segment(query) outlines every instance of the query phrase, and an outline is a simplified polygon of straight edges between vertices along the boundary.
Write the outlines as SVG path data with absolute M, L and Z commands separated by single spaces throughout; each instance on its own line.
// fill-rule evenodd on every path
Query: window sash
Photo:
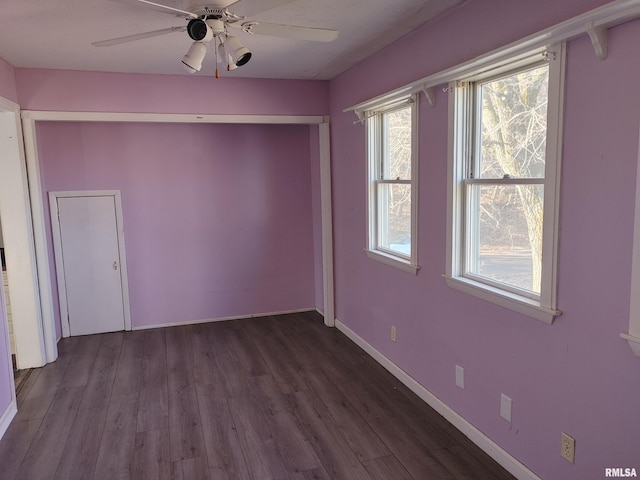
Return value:
M 526 63 L 518 63 L 515 65 L 504 66 L 488 74 L 483 75 L 472 81 L 463 82 L 469 92 L 466 100 L 469 104 L 466 112 L 468 116 L 468 121 L 473 125 L 472 134 L 468 140 L 470 143 L 470 148 L 469 152 L 472 153 L 467 159 L 468 164 L 467 173 L 468 178 L 488 178 L 493 179 L 501 177 L 483 177 L 481 173 L 481 161 L 484 159 L 482 151 L 483 129 L 483 87 L 494 82 L 526 72 L 533 71 L 545 66 L 549 66 L 548 60 L 539 60 L 539 55 L 534 56 Z M 542 176 L 530 178 L 545 178 L 544 172 Z
M 540 300 L 539 285 L 532 284 L 536 276 L 534 272 L 541 270 L 542 266 L 541 261 L 534 265 L 535 257 L 533 247 L 529 250 L 518 243 L 518 234 L 523 235 L 522 231 L 514 229 L 510 247 L 501 252 L 493 252 L 483 251 L 483 246 L 491 245 L 491 236 L 486 240 L 482 228 L 481 187 L 494 186 L 502 187 L 529 186 L 540 186 L 544 191 L 544 183 L 539 181 L 523 182 L 493 182 L 482 181 L 467 183 L 464 194 L 466 199 L 464 236 L 462 241 L 464 245 L 462 263 L 461 276 L 519 295 L 536 300 Z M 502 263 L 507 271 L 490 266 Z M 509 282 L 502 280 L 509 276 L 513 279 Z M 517 226 L 516 222 L 508 225 L 512 227 Z M 527 237 L 529 226 L 525 224 Z M 543 225 L 539 225 L 544 236 Z M 498 205 L 497 214 L 501 213 Z
M 463 87 L 468 92 L 464 98 L 467 105 L 464 109 L 466 123 L 471 124 L 470 135 L 465 139 L 468 144 L 464 160 L 466 177 L 462 181 L 463 187 L 464 209 L 462 213 L 465 228 L 462 243 L 461 276 L 512 293 L 536 300 L 540 300 L 540 294 L 534 286 L 530 289 L 521 288 L 517 283 L 517 276 L 507 281 L 508 276 L 504 270 L 499 267 L 494 274 L 495 278 L 480 274 L 480 261 L 483 256 L 480 252 L 485 241 L 481 235 L 481 202 L 480 198 L 481 186 L 497 186 L 542 185 L 544 189 L 545 177 L 525 178 L 516 178 L 506 174 L 502 177 L 481 177 L 481 169 L 483 130 L 483 87 L 493 82 L 539 68 L 546 65 L 546 61 L 537 61 L 510 69 L 504 69 L 470 81 L 463 82 Z M 531 265 L 532 272 L 543 267 Z M 536 260 L 531 252 L 531 263 Z M 548 134 L 545 123 L 545 139 Z M 500 281 L 500 276 L 505 281 Z
M 414 145 L 413 136 L 413 132 L 410 132 L 411 146 L 410 144 L 409 172 L 409 176 L 398 176 L 394 178 L 390 173 L 385 172 L 385 170 L 391 171 L 390 147 L 393 142 L 390 140 L 391 126 L 388 119 L 392 114 L 409 109 L 410 116 L 413 117 L 414 114 L 412 106 L 414 101 L 406 101 L 380 112 L 378 117 L 379 153 L 379 158 L 377 158 L 379 180 L 411 180 L 413 174 L 411 170 L 412 166 L 412 156 Z M 413 119 L 410 117 L 410 127 L 413 128 Z
M 545 178 L 514 178 L 511 177 L 507 178 L 479 178 L 481 179 L 472 178 L 462 179 L 463 184 L 468 185 L 533 185 L 538 184 L 543 185 L 546 183 Z
M 504 61 L 489 69 L 485 68 L 464 78 L 449 82 L 449 108 L 450 116 L 449 143 L 449 189 L 447 243 L 446 282 L 453 288 L 549 323 L 562 313 L 556 309 L 557 287 L 557 262 L 559 211 L 559 198 L 562 144 L 565 64 L 566 48 L 563 43 L 548 48 L 544 56 L 549 66 L 547 120 L 544 178 L 473 178 L 473 166 L 469 160 L 475 153 L 474 133 L 477 127 L 474 116 L 473 87 L 476 82 L 488 81 L 493 77 L 499 77 L 522 70 L 528 70 L 540 65 L 540 53 L 530 56 L 530 61 L 514 64 Z M 466 237 L 468 232 L 467 217 L 467 189 L 483 185 L 541 185 L 544 189 L 544 203 L 541 277 L 540 294 L 534 300 L 518 289 L 506 289 L 502 283 L 494 284 L 484 278 L 477 278 L 470 274 L 465 276 Z
M 410 181 L 378 181 L 376 186 L 377 204 L 376 248 L 386 253 L 398 256 L 408 260 L 412 259 L 412 242 L 409 243 L 410 249 L 408 254 L 396 248 L 391 248 L 393 235 L 393 229 L 391 225 L 393 221 L 390 209 L 390 197 L 393 190 L 393 186 L 409 186 L 409 190 L 412 190 L 412 185 Z M 414 234 L 411 224 L 411 217 L 412 213 L 410 210 L 409 217 L 409 234 L 411 239 Z M 407 220 L 403 218 L 396 218 L 395 223 L 400 225 Z M 410 209 L 413 210 L 413 205 L 410 205 Z
M 388 180 L 383 179 L 379 180 L 376 180 L 375 183 L 378 184 L 391 184 L 406 185 L 410 185 L 412 184 L 412 180 Z
M 383 256 L 369 255 L 369 256 L 394 266 L 399 263 L 398 268 L 417 273 L 417 187 L 415 183 L 417 176 L 417 97 L 415 95 L 369 111 L 366 116 L 367 122 L 369 175 L 368 182 L 368 245 L 367 250 L 373 254 L 377 252 Z M 411 130 L 410 137 L 411 144 L 410 159 L 410 173 L 409 178 L 395 178 L 384 174 L 386 148 L 385 115 L 392 114 L 407 107 L 411 108 L 410 113 Z M 383 189 L 393 189 L 396 186 L 408 186 L 410 190 L 410 254 L 389 247 L 389 239 L 385 237 L 389 231 L 387 206 L 381 193 Z

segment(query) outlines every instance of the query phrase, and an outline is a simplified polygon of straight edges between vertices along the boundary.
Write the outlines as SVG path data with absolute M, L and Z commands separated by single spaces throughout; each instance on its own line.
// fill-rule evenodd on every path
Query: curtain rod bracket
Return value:
M 603 60 L 607 58 L 608 54 L 608 29 L 602 26 L 596 27 L 592 21 L 587 24 L 586 31 L 590 38 L 596 55 L 599 59 Z
M 430 106 L 433 107 L 435 106 L 435 87 L 429 87 L 423 86 L 422 88 L 422 92 L 423 92 Z

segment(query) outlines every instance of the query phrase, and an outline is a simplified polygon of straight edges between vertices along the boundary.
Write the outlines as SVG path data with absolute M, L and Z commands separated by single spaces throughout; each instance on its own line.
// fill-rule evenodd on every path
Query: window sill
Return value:
M 411 263 L 410 261 L 399 258 L 392 255 L 386 254 L 382 252 L 365 249 L 365 252 L 369 258 L 414 275 L 417 275 L 418 271 L 420 267 Z
M 640 357 L 640 337 L 625 333 L 620 333 L 620 337 L 628 341 L 628 343 L 631 349 L 636 356 Z
M 447 275 L 443 275 L 449 287 L 473 296 L 536 319 L 548 324 L 552 324 L 556 317 L 561 315 L 561 311 L 544 307 L 534 300 L 495 288 L 475 281 L 460 277 L 452 277 Z

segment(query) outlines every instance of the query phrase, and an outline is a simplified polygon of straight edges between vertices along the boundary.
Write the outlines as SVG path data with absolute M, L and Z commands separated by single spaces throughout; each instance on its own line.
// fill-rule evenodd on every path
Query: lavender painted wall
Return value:
M 190 76 L 147 75 L 32 69 L 16 69 L 18 96 L 23 110 L 115 112 L 156 113 L 182 113 L 240 115 L 324 115 L 328 113 L 328 101 L 329 83 L 324 81 L 279 80 L 230 78 L 215 79 L 211 77 Z M 56 304 L 56 326 L 60 336 L 61 331 Z M 55 288 L 55 272 L 51 273 Z M 45 148 L 41 146 L 41 157 Z M 312 307 L 313 301 L 305 306 Z M 315 239 L 315 246 L 321 245 Z M 307 149 L 304 154 L 309 158 Z
M 16 78 L 18 86 L 18 95 L 22 109 L 31 110 L 158 113 L 180 113 L 258 115 L 323 115 L 328 113 L 328 81 L 318 81 L 227 78 L 216 79 L 212 77 L 131 74 L 32 69 L 16 69 Z
M 256 314 L 314 307 L 314 295 L 310 141 L 308 126 L 68 123 L 42 122 L 37 125 L 44 191 L 70 190 L 119 189 L 122 195 L 133 328 L 179 322 Z
M 18 103 L 16 88 L 15 72 L 12 66 L 5 61 L 4 59 L 0 58 L 0 97 L 3 97 L 15 103 Z
M 363 126 L 353 124 L 355 116 L 342 110 L 366 99 L 461 62 L 605 3 L 601 1 L 534 2 L 492 0 L 469 2 L 437 19 L 332 81 L 331 102 L 336 294 L 336 317 L 370 343 L 477 428 L 544 479 L 581 479 L 604 478 L 604 467 L 640 467 L 640 422 L 637 415 L 640 408 L 640 361 L 618 335 L 628 329 L 633 214 L 640 119 L 640 69 L 635 52 L 640 41 L 640 20 L 610 30 L 608 60 L 597 60 L 587 36 L 568 44 L 567 80 L 558 280 L 559 308 L 565 313 L 550 326 L 448 288 L 440 275 L 445 272 L 446 243 L 448 95 L 438 88 L 435 108 L 422 101 L 420 107 L 419 275 L 413 276 L 366 258 L 363 252 L 366 243 L 365 134 Z M 576 461 L 573 466 L 559 456 L 561 430 L 576 438 Z M 498 416 L 501 392 L 513 398 L 513 417 L 511 425 Z M 454 365 L 465 367 L 465 390 L 455 387 Z M 389 341 L 390 324 L 397 325 L 397 343 Z

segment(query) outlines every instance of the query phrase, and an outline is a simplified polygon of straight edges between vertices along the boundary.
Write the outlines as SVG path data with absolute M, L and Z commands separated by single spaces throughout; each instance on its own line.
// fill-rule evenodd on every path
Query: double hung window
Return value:
M 368 112 L 367 119 L 369 170 L 368 181 L 368 193 L 369 225 L 367 254 L 371 257 L 402 269 L 415 273 L 417 269 L 416 234 L 417 220 L 416 210 L 417 188 L 415 179 L 417 178 L 417 147 L 416 142 L 417 128 L 416 97 L 413 96 Z
M 452 108 L 453 127 L 452 170 L 452 219 L 451 254 L 448 276 L 451 285 L 481 297 L 550 322 L 559 313 L 555 309 L 555 260 L 557 240 L 557 207 L 562 99 L 562 51 L 538 53 L 512 62 L 505 62 L 452 84 L 453 95 Z

